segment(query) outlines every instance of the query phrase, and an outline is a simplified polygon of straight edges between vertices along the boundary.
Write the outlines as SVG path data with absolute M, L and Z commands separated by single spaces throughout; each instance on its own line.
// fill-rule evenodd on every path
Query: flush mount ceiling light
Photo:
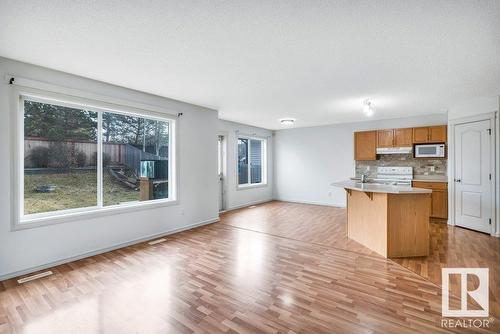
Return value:
M 295 119 L 291 118 L 283 118 L 285 119 L 280 119 L 280 123 L 283 125 L 293 125 L 295 121 Z
M 374 109 L 372 101 L 369 99 L 365 99 L 363 102 L 363 111 L 366 116 L 372 116 L 374 112 Z

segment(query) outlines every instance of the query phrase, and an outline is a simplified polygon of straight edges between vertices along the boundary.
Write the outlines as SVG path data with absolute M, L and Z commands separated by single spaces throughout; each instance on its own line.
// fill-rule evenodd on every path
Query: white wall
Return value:
M 353 132 L 363 130 L 404 127 L 424 126 L 447 123 L 447 115 L 444 113 L 432 115 L 386 120 L 372 121 L 303 128 L 280 130 L 276 131 L 274 139 L 275 169 L 274 173 L 275 179 L 274 198 L 280 200 L 318 204 L 340 206 L 346 206 L 344 190 L 330 185 L 332 182 L 345 180 L 355 175 L 355 169 Z
M 0 188 L 0 280 L 33 268 L 101 250 L 158 234 L 189 227 L 193 225 L 216 220 L 218 216 L 217 196 L 216 159 L 217 153 L 216 138 L 218 122 L 216 111 L 119 87 L 51 70 L 0 58 L 0 111 L 2 118 L 0 125 L 0 156 L 4 157 L 0 173 L 2 184 Z M 60 86 L 74 88 L 92 93 L 173 110 L 185 113 L 178 121 L 178 143 L 179 205 L 150 209 L 23 230 L 11 231 L 11 208 L 10 187 L 11 169 L 7 159 L 10 155 L 12 135 L 10 127 L 10 115 L 15 111 L 9 109 L 9 98 L 10 86 L 2 80 L 6 74 L 47 82 Z
M 484 97 L 473 99 L 467 100 L 456 104 L 450 107 L 448 111 L 448 117 L 450 120 L 465 117 L 494 112 L 499 110 L 499 96 L 494 96 L 492 97 Z
M 240 207 L 272 200 L 273 196 L 273 140 L 272 131 L 229 121 L 219 120 L 218 127 L 218 133 L 226 136 L 227 150 L 226 154 L 227 158 L 227 172 L 225 188 L 225 193 L 226 209 L 228 210 Z M 250 135 L 267 139 L 267 156 L 268 168 L 267 185 L 262 187 L 239 189 L 237 187 L 237 134 Z

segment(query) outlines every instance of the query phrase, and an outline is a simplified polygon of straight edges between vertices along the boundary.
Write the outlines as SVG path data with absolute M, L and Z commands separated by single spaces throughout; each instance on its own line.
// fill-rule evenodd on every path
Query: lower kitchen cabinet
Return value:
M 448 196 L 447 183 L 445 182 L 418 181 L 413 181 L 413 187 L 421 188 L 430 189 L 432 190 L 431 201 L 431 218 L 448 219 Z

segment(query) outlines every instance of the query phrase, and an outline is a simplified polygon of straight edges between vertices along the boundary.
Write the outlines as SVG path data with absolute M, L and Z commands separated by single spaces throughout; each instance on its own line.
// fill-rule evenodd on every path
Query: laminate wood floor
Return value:
M 346 242 L 344 248 L 320 244 L 321 239 L 303 231 L 303 236 L 311 241 L 279 236 L 230 225 L 240 218 L 251 222 L 252 208 L 224 214 L 221 222 L 165 237 L 166 241 L 153 246 L 143 243 L 51 268 L 54 275 L 19 285 L 15 279 L 0 282 L 0 333 L 206 333 L 383 333 L 486 332 L 478 329 L 447 329 L 441 327 L 441 290 L 439 286 L 394 262 L 369 253 L 358 245 Z M 270 211 L 274 208 L 283 208 L 288 204 L 275 202 L 254 208 Z M 498 318 L 489 331 L 498 332 Z M 452 304 L 456 307 L 460 301 L 452 296 Z M 325 237 L 333 245 L 336 237 Z M 313 207 L 311 211 L 324 210 L 320 207 Z M 285 209 L 281 213 L 293 212 Z
M 376 255 L 375 253 L 347 237 L 347 225 L 346 210 L 341 208 L 274 201 L 260 205 L 229 212 L 225 214 L 222 223 L 233 226 L 284 237 L 366 254 Z M 394 259 L 395 262 L 440 286 L 441 286 L 441 268 L 466 267 L 486 267 L 490 269 L 489 283 L 490 293 L 490 313 L 500 318 L 500 239 L 481 233 L 458 227 L 453 227 L 441 222 L 430 221 L 430 256 L 424 257 Z M 451 279 L 450 289 L 455 295 L 460 296 L 460 281 Z

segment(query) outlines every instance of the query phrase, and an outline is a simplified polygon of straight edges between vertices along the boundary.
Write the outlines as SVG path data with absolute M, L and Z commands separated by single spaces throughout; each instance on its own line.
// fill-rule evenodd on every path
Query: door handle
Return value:
M 462 182 L 461 181 L 461 179 L 455 179 L 454 181 L 458 183 Z

